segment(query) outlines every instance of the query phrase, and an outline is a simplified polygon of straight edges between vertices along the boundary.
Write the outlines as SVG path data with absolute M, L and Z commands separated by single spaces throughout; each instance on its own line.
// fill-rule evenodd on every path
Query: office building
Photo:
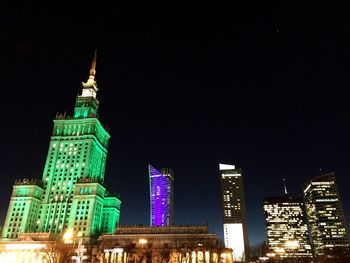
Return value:
M 302 198 L 293 197 L 287 194 L 283 196 L 271 197 L 264 198 L 263 203 L 263 208 L 265 217 L 266 231 L 268 244 L 270 251 L 276 255 L 279 258 L 312 259 L 312 252 L 309 240 L 308 231 Z
M 310 230 L 310 233 L 315 256 L 319 256 L 331 250 L 338 249 L 349 249 L 350 247 L 349 237 L 347 229 L 340 195 L 336 180 L 335 173 L 331 172 L 314 178 L 306 182 L 303 187 L 304 200 L 306 207 L 307 217 Z
M 151 165 L 149 165 L 149 174 L 150 196 L 150 225 L 159 227 L 170 226 L 173 224 L 174 208 L 174 175 L 173 171 L 169 168 L 163 168 L 158 170 Z
M 221 180 L 222 192 L 223 212 L 224 234 L 225 247 L 233 249 L 233 256 L 235 261 L 243 261 L 247 259 L 249 255 L 249 251 L 248 234 L 246 214 L 244 191 L 242 173 L 242 169 L 236 169 L 234 165 L 219 164 L 219 168 Z
M 89 79 L 82 83 L 82 93 L 77 96 L 73 116 L 66 116 L 66 114 L 57 114 L 54 123 L 43 173 L 42 180 L 34 179 L 17 180 L 14 185 L 4 226 L 2 237 L 6 239 L 17 239 L 20 233 L 35 232 L 43 232 L 57 234 L 63 233 L 67 228 L 77 232 L 81 232 L 84 237 L 89 237 L 98 233 L 113 233 L 119 220 L 121 200 L 114 194 L 109 194 L 104 185 L 105 169 L 108 143 L 110 136 L 108 132 L 102 125 L 98 116 L 99 103 L 96 97 L 98 89 L 95 78 L 96 70 L 96 52 L 91 67 Z

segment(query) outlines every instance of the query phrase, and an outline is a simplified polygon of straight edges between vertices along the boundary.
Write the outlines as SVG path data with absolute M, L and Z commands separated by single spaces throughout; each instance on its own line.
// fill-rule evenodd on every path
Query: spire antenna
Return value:
M 89 77 L 87 81 L 86 82 L 82 82 L 83 88 L 83 92 L 82 96 L 92 96 L 96 98 L 96 92 L 98 91 L 97 84 L 96 80 L 95 79 L 96 72 L 97 54 L 97 49 L 95 49 L 93 57 L 91 64 L 91 67 L 89 73 Z M 84 92 L 84 89 L 89 89 L 89 92 Z
M 288 195 L 287 186 L 286 187 L 286 182 L 285 178 L 283 178 L 283 182 L 284 190 L 285 195 Z
M 96 48 L 94 54 L 93 59 L 91 65 L 90 74 L 89 79 L 93 79 L 95 78 L 96 70 L 97 54 L 97 50 Z

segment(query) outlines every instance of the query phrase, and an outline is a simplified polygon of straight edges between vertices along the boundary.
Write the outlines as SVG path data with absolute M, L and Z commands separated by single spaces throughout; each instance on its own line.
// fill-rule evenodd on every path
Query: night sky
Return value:
M 2 9 L 0 33 L 1 83 L 0 172 L 2 185 L 0 195 L 0 225 L 3 223 L 15 178 L 33 177 L 41 178 L 52 128 L 52 121 L 58 111 L 72 115 L 75 98 L 81 91 L 81 82 L 87 80 L 93 51 L 98 48 L 97 71 L 101 121 L 110 128 L 111 135 L 105 181 L 109 190 L 120 192 L 122 199 L 121 224 L 149 224 L 149 206 L 148 163 L 158 168 L 171 167 L 175 173 L 175 224 L 201 224 L 207 221 L 210 230 L 222 236 L 221 190 L 218 163 L 234 164 L 243 170 L 248 217 L 250 242 L 255 244 L 265 239 L 262 197 L 283 194 L 282 178 L 286 178 L 290 194 L 300 195 L 302 183 L 323 172 L 335 171 L 342 196 L 346 217 L 350 222 L 350 102 L 350 25 L 347 8 L 330 4 L 299 4 L 295 1 L 261 1 L 257 3 L 246 1 L 231 1 L 230 5 L 217 1 L 131 1 L 100 3 L 87 1 L 79 7 L 64 1 L 54 2 L 53 6 L 28 2 L 24 4 L 15 3 Z

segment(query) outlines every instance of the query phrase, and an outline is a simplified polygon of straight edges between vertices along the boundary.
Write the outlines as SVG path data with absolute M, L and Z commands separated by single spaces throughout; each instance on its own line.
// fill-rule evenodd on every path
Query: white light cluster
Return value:
M 7 250 L 28 250 L 41 249 L 46 247 L 46 245 L 44 244 L 36 244 L 20 243 L 16 243 L 14 244 L 6 244 L 5 246 Z
M 240 223 L 227 223 L 229 224 L 224 224 L 224 231 L 225 247 L 233 249 L 233 256 L 235 261 L 242 261 L 243 258 L 244 260 L 244 244 L 243 225 Z
M 220 164 L 219 163 L 219 168 L 220 172 L 222 170 L 231 170 L 235 169 L 235 165 Z

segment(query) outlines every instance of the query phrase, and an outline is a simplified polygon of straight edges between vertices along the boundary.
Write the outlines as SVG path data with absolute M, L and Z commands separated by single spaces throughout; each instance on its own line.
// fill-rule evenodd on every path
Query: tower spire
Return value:
M 97 83 L 95 79 L 96 71 L 97 53 L 97 49 L 95 49 L 94 55 L 91 63 L 91 67 L 89 73 L 89 77 L 87 81 L 86 82 L 82 82 L 83 88 L 83 95 L 81 96 L 84 96 L 84 89 L 89 89 L 92 91 L 93 95 L 93 97 L 96 97 L 97 87 Z
M 90 74 L 89 79 L 93 79 L 94 80 L 96 72 L 96 68 L 97 56 L 97 50 L 96 48 L 94 54 L 93 59 L 91 65 Z
M 288 194 L 285 178 L 284 177 L 283 179 L 284 191 L 285 195 L 289 195 Z
M 89 77 L 86 82 L 82 82 L 82 86 L 83 86 L 81 95 L 78 95 L 76 101 L 74 113 L 74 118 L 81 118 L 81 117 L 85 118 L 93 116 L 97 116 L 98 109 L 99 105 L 98 101 L 96 98 L 98 89 L 97 87 L 97 83 L 95 79 L 96 71 L 97 53 L 97 49 L 95 49 L 91 64 L 89 73 Z

